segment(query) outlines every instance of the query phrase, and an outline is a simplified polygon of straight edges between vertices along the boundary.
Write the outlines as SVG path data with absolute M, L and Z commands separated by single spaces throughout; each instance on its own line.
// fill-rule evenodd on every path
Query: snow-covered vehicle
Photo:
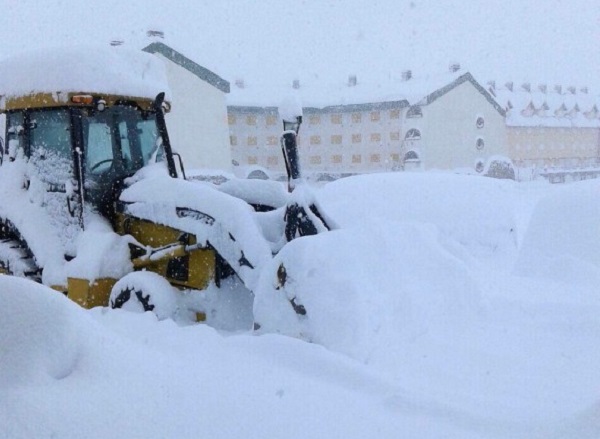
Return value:
M 0 64 L 1 110 L 6 116 L 6 140 L 0 170 L 0 268 L 4 273 L 28 277 L 62 292 L 84 307 L 102 306 L 127 307 L 153 311 L 160 317 L 193 316 L 200 320 L 206 319 L 206 310 L 195 292 L 227 285 L 228 289 L 242 288 L 249 292 L 254 289 L 263 266 L 285 242 L 284 230 L 289 239 L 306 228 L 306 221 L 298 223 L 298 203 L 292 199 L 288 205 L 262 218 L 246 201 L 204 184 L 184 180 L 182 160 L 171 149 L 164 116 L 170 106 L 164 69 L 159 60 L 148 54 L 113 48 L 75 49 L 30 54 L 14 57 Z M 286 133 L 284 137 L 295 147 L 295 133 Z M 287 215 L 289 226 L 284 223 L 286 209 L 295 214 Z

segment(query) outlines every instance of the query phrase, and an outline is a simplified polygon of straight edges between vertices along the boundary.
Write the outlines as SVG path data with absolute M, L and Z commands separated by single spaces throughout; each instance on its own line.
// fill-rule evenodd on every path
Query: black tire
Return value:
M 15 236 L 7 236 L 5 233 L 0 242 L 0 270 L 4 273 L 10 275 L 27 278 L 41 283 L 41 270 L 36 263 L 32 253 L 26 244 Z
M 133 300 L 135 300 L 142 306 L 144 311 L 152 311 L 155 309 L 155 305 L 151 302 L 151 298 L 149 294 L 145 296 L 141 290 L 135 290 L 132 288 L 125 288 L 118 293 L 114 299 L 111 299 L 111 307 L 114 309 L 118 309 L 122 308 L 125 304 Z
M 177 309 L 177 296 L 173 288 L 166 279 L 156 273 L 142 271 L 144 272 L 133 272 L 126 275 L 115 284 L 111 292 L 109 302 L 112 309 L 124 309 L 133 312 L 143 313 L 148 311 L 154 313 L 160 321 L 161 320 L 173 317 Z

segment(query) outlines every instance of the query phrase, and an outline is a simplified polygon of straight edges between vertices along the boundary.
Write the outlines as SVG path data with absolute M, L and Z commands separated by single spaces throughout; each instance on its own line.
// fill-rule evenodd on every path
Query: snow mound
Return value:
M 90 316 L 84 314 L 83 310 L 59 293 L 41 285 L 23 279 L 10 276 L 0 276 L 0 321 L 2 325 L 0 336 L 0 388 L 26 384 L 30 385 L 50 380 L 59 380 L 68 376 L 76 369 L 82 350 L 92 337 L 94 325 Z
M 600 179 L 574 183 L 558 188 L 539 200 L 534 210 L 521 247 L 517 264 L 517 274 L 523 275 L 548 277 L 552 279 L 558 278 L 569 281 L 591 281 L 600 282 L 600 205 L 598 201 L 600 196 Z
M 472 176 L 438 173 L 383 173 L 344 178 L 328 184 L 316 196 L 326 214 L 333 218 L 340 227 L 356 226 L 364 229 L 364 222 L 370 218 L 386 220 L 432 224 L 440 230 L 440 239 L 458 244 L 475 256 L 509 255 L 516 251 L 517 239 L 517 226 L 514 213 L 514 197 L 517 186 L 515 182 Z
M 231 179 L 217 186 L 219 190 L 232 196 L 242 199 L 248 203 L 256 205 L 263 205 L 277 208 L 286 205 L 288 198 L 288 193 L 282 183 L 270 180 L 250 179 Z
M 274 332 L 307 339 L 364 361 L 375 362 L 382 360 L 405 342 L 426 331 L 449 330 L 462 326 L 464 322 L 472 322 L 478 311 L 479 294 L 463 263 L 444 250 L 438 243 L 436 227 L 386 222 L 373 220 L 360 229 L 354 227 L 294 240 L 285 247 L 265 271 L 255 297 L 254 314 L 263 332 Z M 278 269 L 282 263 L 287 275 L 283 288 L 278 288 Z M 298 315 L 290 304 L 293 299 L 294 305 L 304 307 L 306 315 Z

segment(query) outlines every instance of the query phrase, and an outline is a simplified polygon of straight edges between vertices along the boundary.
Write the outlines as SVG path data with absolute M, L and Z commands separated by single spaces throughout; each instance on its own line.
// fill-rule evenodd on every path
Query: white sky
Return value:
M 344 82 L 351 73 L 360 77 L 398 77 L 401 71 L 411 69 L 414 75 L 447 69 L 450 62 L 459 62 L 482 82 L 489 79 L 556 83 L 591 86 L 593 92 L 600 93 L 600 8 L 596 0 L 481 0 L 259 0 L 188 0 L 176 2 L 161 0 L 130 1 L 0 0 L 0 57 L 30 48 L 78 43 L 107 43 L 112 39 L 124 39 L 127 43 L 141 46 L 145 41 L 145 31 L 150 27 L 160 27 L 166 34 L 166 42 L 189 57 L 231 81 L 241 76 L 248 82 L 290 82 L 295 78 L 310 80 L 317 78 Z

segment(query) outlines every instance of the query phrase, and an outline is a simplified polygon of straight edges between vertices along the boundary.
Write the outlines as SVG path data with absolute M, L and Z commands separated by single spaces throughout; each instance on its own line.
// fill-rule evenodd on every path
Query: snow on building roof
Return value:
M 373 78 L 361 79 L 351 74 L 347 82 L 313 79 L 305 83 L 296 80 L 287 85 L 279 84 L 247 84 L 241 81 L 233 88 L 228 98 L 228 105 L 232 108 L 254 107 L 259 108 L 273 107 L 277 105 L 276 96 L 282 98 L 292 93 L 301 97 L 303 107 L 314 110 L 335 110 L 343 107 L 358 110 L 384 106 L 391 103 L 401 106 L 429 104 L 464 82 L 471 82 L 486 99 L 504 116 L 504 109 L 487 90 L 478 83 L 469 72 L 455 71 L 434 75 L 415 77 L 404 72 L 399 77 L 389 77 L 381 79 Z
M 165 92 L 168 100 L 170 94 L 164 64 L 158 58 L 147 53 L 122 47 L 89 46 L 87 47 L 72 47 L 38 50 L 24 53 L 7 58 L 0 62 L 0 94 L 4 97 L 15 97 L 41 93 L 73 92 L 102 93 L 152 99 L 160 92 Z
M 590 94 L 587 87 L 580 87 L 555 85 L 551 86 L 545 84 L 522 86 L 509 83 L 497 88 L 492 86 L 492 91 L 502 106 L 507 109 L 506 122 L 508 126 L 539 127 L 572 127 L 593 128 L 600 127 L 600 96 Z
M 165 58 L 189 71 L 199 78 L 214 86 L 225 93 L 230 93 L 230 86 L 229 82 L 207 68 L 201 66 L 174 49 L 161 42 L 154 42 L 142 49 L 145 52 L 155 54 L 157 53 L 163 55 Z

